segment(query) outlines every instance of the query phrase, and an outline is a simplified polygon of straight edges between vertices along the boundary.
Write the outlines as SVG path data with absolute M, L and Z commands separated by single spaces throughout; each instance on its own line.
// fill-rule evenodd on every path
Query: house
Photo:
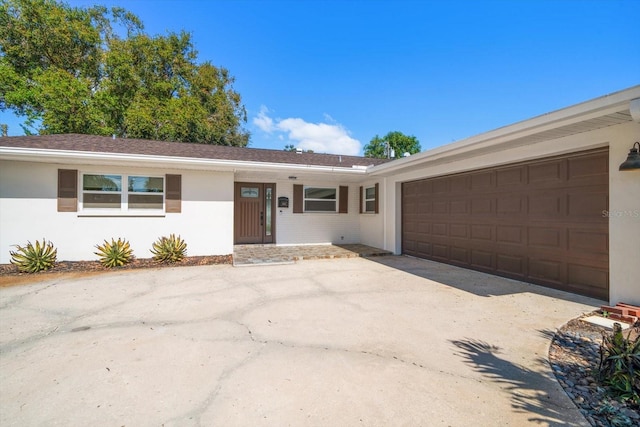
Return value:
M 146 257 L 152 242 L 162 235 L 179 234 L 187 241 L 190 256 L 232 254 L 234 244 L 281 244 L 361 243 L 390 250 L 395 253 L 421 257 L 616 302 L 640 303 L 638 264 L 640 257 L 640 170 L 618 170 L 635 142 L 640 140 L 640 85 L 405 158 L 391 161 L 357 157 L 77 135 L 26 136 L 0 138 L 0 263 L 9 263 L 11 246 L 46 237 L 57 246 L 59 260 L 95 260 L 94 246 L 106 239 L 123 237 L 129 240 L 136 256 Z

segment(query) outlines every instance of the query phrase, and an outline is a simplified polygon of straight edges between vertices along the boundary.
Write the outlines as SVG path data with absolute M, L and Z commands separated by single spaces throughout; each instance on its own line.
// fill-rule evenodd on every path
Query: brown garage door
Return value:
M 570 155 L 459 174 L 403 183 L 402 190 L 402 245 L 403 253 L 543 285 L 608 300 L 608 221 L 602 212 L 608 209 L 608 149 L 599 149 Z

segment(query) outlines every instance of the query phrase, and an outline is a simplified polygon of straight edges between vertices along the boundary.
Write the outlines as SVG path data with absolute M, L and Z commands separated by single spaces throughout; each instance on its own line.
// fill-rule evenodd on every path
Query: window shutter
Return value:
M 348 186 L 340 186 L 339 189 L 339 213 L 348 213 Z
M 166 174 L 166 185 L 165 208 L 165 213 L 181 213 L 181 175 L 176 175 Z
M 293 213 L 303 213 L 303 185 L 296 184 L 294 185 L 293 186 Z
M 77 198 L 78 172 L 77 170 L 72 170 L 58 169 L 58 195 L 57 212 L 77 212 L 77 208 L 78 202 Z
M 379 212 L 379 185 L 377 182 L 375 185 L 375 196 L 374 211 L 377 215 Z
M 363 186 L 360 186 L 359 189 L 359 213 L 361 214 L 363 213 L 364 195 L 364 191 Z

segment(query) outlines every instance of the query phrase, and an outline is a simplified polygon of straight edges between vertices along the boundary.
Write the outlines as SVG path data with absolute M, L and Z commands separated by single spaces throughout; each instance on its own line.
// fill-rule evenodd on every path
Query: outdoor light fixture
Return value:
M 640 169 L 640 152 L 639 154 L 640 146 L 640 142 L 635 142 L 632 147 L 628 155 L 627 160 L 620 165 L 619 169 L 620 171 L 627 170 L 633 170 Z M 638 148 L 635 148 L 637 144 Z

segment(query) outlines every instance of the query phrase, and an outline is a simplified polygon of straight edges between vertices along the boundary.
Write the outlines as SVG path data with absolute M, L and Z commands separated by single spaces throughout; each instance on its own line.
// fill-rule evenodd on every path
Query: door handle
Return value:
M 260 226 L 263 226 L 264 224 L 264 212 L 260 212 Z

